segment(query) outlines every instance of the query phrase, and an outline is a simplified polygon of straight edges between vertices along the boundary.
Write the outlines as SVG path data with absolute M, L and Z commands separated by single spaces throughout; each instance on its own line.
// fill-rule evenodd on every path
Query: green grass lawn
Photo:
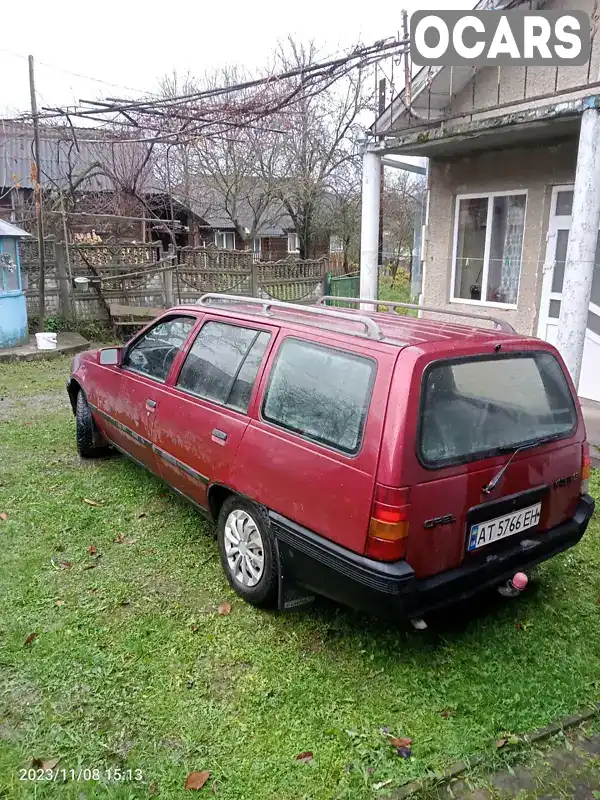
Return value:
M 537 570 L 537 584 L 516 601 L 474 602 L 472 611 L 433 620 L 429 632 L 419 633 L 321 601 L 311 610 L 288 615 L 258 611 L 235 598 L 221 571 L 212 531 L 192 509 L 151 476 L 120 456 L 84 464 L 75 454 L 73 421 L 63 390 L 69 362 L 0 366 L 0 615 L 0 798 L 106 798 L 185 797 L 184 780 L 191 770 L 209 770 L 212 776 L 200 794 L 231 800 L 369 798 L 477 752 L 495 756 L 493 739 L 541 726 L 600 698 L 600 526 L 596 518 L 581 546 Z M 61 784 L 20 782 L 19 774 L 34 758 L 59 760 L 69 779 Z M 398 758 L 382 729 L 414 740 L 411 758 Z M 106 769 L 139 770 L 138 781 L 110 782 Z M 98 781 L 71 780 L 69 770 L 98 769 Z M 232 606 L 230 615 L 218 615 L 218 606 L 227 600 Z M 310 763 L 296 761 L 304 750 L 314 753 Z M 378 791 L 372 787 L 390 779 L 393 783 Z M 593 487 L 600 494 L 598 472 Z

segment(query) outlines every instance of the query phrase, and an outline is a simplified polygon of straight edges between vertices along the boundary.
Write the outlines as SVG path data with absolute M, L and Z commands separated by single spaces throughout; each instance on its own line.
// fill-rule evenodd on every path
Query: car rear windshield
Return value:
M 524 354 L 435 362 L 426 372 L 423 385 L 419 442 L 421 459 L 426 466 L 436 467 L 459 463 L 485 457 L 535 441 L 563 437 L 574 431 L 577 423 L 577 414 L 571 393 L 560 364 L 550 352 L 536 352 Z

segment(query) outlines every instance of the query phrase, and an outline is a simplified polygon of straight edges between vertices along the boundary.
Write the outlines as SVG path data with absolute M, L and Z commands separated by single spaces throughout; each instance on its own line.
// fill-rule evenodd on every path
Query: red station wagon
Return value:
M 242 598 L 255 605 L 291 609 L 311 602 L 317 593 L 362 609 L 406 615 L 420 625 L 422 614 L 490 587 L 520 587 L 510 578 L 578 543 L 595 508 L 587 489 L 590 461 L 582 414 L 572 382 L 556 349 L 546 342 L 516 334 L 505 322 L 486 329 L 397 315 L 391 302 L 389 312 L 304 306 L 209 293 L 195 304 L 172 308 L 120 348 L 105 348 L 76 355 L 68 383 L 80 456 L 95 457 L 111 445 L 155 473 L 217 523 L 220 558 L 229 583 Z M 362 300 L 361 310 L 376 304 Z

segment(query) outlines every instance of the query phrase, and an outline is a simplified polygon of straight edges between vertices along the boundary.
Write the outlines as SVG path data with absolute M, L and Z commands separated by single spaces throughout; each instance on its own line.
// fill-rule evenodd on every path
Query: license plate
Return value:
M 541 514 L 541 502 L 505 515 L 489 520 L 471 526 L 468 547 L 468 551 L 472 551 L 536 526 L 539 522 Z

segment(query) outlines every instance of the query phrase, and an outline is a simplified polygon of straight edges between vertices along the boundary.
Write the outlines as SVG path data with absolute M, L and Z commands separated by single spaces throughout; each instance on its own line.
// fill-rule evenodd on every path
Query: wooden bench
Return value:
M 116 335 L 119 329 L 128 327 L 133 328 L 140 328 L 150 322 L 165 311 L 166 309 L 162 308 L 139 306 L 131 306 L 116 304 L 109 304 L 109 308 L 112 325 Z

